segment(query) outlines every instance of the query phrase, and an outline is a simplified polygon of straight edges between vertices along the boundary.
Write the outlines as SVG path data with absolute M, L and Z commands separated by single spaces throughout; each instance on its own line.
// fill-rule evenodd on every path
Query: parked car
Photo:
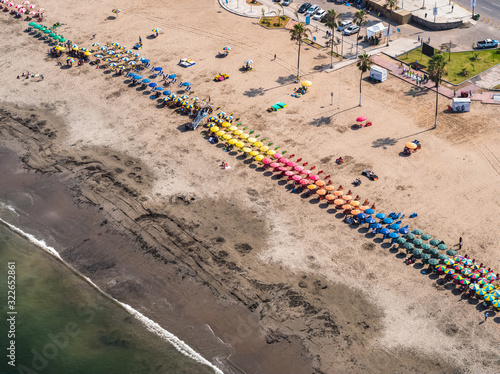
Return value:
M 351 25 L 344 29 L 343 34 L 344 35 L 350 35 L 358 33 L 358 32 L 360 29 L 360 27 L 356 25 Z
M 294 1 L 292 0 L 283 0 L 282 5 L 283 6 L 288 6 Z
M 306 16 L 313 16 L 320 8 L 318 7 L 320 6 L 315 4 L 313 5 L 309 8 L 308 9 L 306 12 Z
M 326 13 L 326 11 L 322 9 L 320 9 L 314 14 L 313 19 L 316 20 L 320 20 Z
M 340 25 L 338 27 L 338 31 L 342 31 L 349 26 L 352 25 L 352 21 L 350 20 L 346 20 L 342 21 Z
M 477 48 L 494 48 L 498 47 L 499 43 L 497 40 L 487 39 L 480 41 L 477 42 Z
M 308 3 L 303 3 L 305 4 L 301 5 L 297 12 L 301 14 L 306 12 L 312 5 L 313 4 Z

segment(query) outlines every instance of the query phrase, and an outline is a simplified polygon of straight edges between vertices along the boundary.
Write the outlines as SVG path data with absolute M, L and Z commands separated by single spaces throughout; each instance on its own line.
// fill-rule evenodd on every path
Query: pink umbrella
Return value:
M 277 160 L 283 157 L 283 155 L 279 153 L 277 153 L 273 155 L 274 159 L 278 159 Z
M 41 8 L 37 11 L 41 13 L 45 12 L 45 9 L 43 8 Z
M 362 122 L 368 119 L 367 118 L 366 116 L 361 116 L 357 118 L 356 121 L 358 122 Z
M 321 178 L 317 175 L 310 175 L 309 178 L 310 179 L 314 181 L 316 181 L 320 179 Z
M 280 166 L 280 164 L 276 162 L 273 162 L 268 165 L 271 166 L 269 167 L 276 168 Z
M 267 165 L 268 164 L 272 163 L 272 160 L 269 158 L 263 158 L 262 161 L 262 163 Z
M 293 176 L 294 174 L 294 172 L 292 171 L 285 171 L 284 174 L 286 176 Z
M 312 173 L 312 171 L 308 170 L 303 170 L 299 173 L 302 174 L 308 175 Z
M 29 11 L 29 15 L 36 15 L 36 12 L 32 12 L 34 11 L 30 12 Z
M 25 13 L 26 11 L 26 9 L 24 8 L 19 8 L 18 11 L 20 13 Z
M 36 7 L 37 6 L 33 4 L 29 6 L 29 9 L 35 9 Z
M 286 166 L 289 167 L 293 167 L 297 166 L 297 163 L 295 162 L 289 161 L 291 162 L 288 162 Z
M 286 158 L 280 158 L 279 161 L 284 164 L 286 164 L 290 161 Z
M 30 5 L 30 2 L 29 1 L 25 1 L 24 3 L 23 1 L 23 5 Z
M 17 9 L 18 9 L 22 7 L 23 6 L 19 4 L 14 7 Z
M 295 165 L 294 170 L 300 172 L 305 169 L 304 168 L 304 167 L 299 165 L 297 166 L 296 167 Z
M 294 181 L 298 181 L 302 180 L 302 177 L 299 175 L 293 175 L 292 178 Z
M 7 5 L 10 7 L 14 6 L 14 3 L 12 2 L 8 3 Z
M 302 185 L 308 185 L 309 183 L 310 182 L 304 179 L 302 179 L 298 182 Z
M 283 172 L 287 171 L 287 168 L 285 167 L 278 167 L 277 170 Z

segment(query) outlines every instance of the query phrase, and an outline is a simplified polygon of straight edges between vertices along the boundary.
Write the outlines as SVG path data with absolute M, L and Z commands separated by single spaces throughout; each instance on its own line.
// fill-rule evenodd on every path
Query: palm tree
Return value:
M 339 21 L 339 20 L 342 15 L 341 13 L 337 13 L 334 9 L 329 9 L 326 15 L 326 21 L 325 23 L 326 27 L 330 28 L 332 32 L 331 41 L 331 68 L 333 68 L 333 56 L 334 34 L 336 28 L 337 28 Z
M 297 76 L 297 80 L 301 79 L 300 78 L 300 55 L 302 40 L 305 38 L 310 36 L 310 32 L 311 32 L 307 27 L 306 29 L 302 23 L 296 23 L 291 31 L 290 29 L 291 39 L 292 40 L 297 41 L 299 46 L 298 51 L 298 57 Z
M 436 100 L 435 121 L 434 128 L 438 127 L 437 126 L 437 119 L 438 109 L 439 85 L 442 81 L 443 76 L 447 74 L 446 67 L 447 63 L 443 54 L 438 53 L 433 55 L 430 59 L 428 67 L 429 79 L 435 83 L 436 93 Z
M 447 61 L 451 61 L 451 53 L 452 43 L 451 41 L 448 43 L 442 43 L 440 47 L 441 50 L 444 51 L 448 52 L 449 56 L 449 60 Z
M 357 34 L 356 54 L 357 55 L 358 55 L 359 35 L 361 28 L 361 26 L 363 26 L 367 24 L 367 13 L 362 10 L 360 10 L 356 12 L 354 16 L 354 24 L 355 24 L 360 27 Z
M 371 68 L 372 62 L 369 55 L 365 53 L 362 53 L 364 54 L 358 56 L 357 66 L 361 72 L 360 81 L 360 97 L 359 106 L 361 106 L 362 92 L 362 78 L 363 74 L 369 70 Z
M 395 7 L 396 7 L 397 3 L 398 0 L 385 0 L 384 7 L 390 9 L 389 22 L 388 28 L 387 43 L 386 45 L 388 46 L 389 44 L 389 33 L 392 21 L 392 12 Z

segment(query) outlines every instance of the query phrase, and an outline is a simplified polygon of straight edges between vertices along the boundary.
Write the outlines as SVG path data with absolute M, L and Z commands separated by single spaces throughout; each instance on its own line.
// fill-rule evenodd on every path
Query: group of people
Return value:
M 22 74 L 17 76 L 17 79 L 21 79 L 22 78 L 26 79 L 33 78 L 40 78 L 40 80 L 42 80 L 44 79 L 44 75 L 42 74 L 35 74 L 31 73 L 28 71 L 27 73 L 23 72 Z

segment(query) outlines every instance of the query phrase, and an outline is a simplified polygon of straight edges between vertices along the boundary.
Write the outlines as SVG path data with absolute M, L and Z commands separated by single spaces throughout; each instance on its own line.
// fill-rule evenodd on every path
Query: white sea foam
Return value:
M 61 260 L 66 265 L 76 272 L 91 284 L 94 288 L 107 297 L 115 301 L 120 305 L 138 320 L 151 332 L 157 335 L 174 346 L 177 351 L 199 363 L 203 364 L 212 368 L 216 374 L 224 374 L 224 372 L 207 360 L 183 341 L 173 334 L 164 329 L 157 323 L 142 314 L 130 306 L 115 299 L 100 289 L 92 280 L 80 273 L 64 261 L 56 250 L 48 245 L 42 240 L 40 240 L 9 223 L 0 218 L 0 222 L 4 224 L 12 230 L 24 237 L 34 244 Z
M 6 205 L 7 209 L 13 212 L 14 213 L 18 216 L 20 215 L 16 212 L 15 208 L 9 205 Z

